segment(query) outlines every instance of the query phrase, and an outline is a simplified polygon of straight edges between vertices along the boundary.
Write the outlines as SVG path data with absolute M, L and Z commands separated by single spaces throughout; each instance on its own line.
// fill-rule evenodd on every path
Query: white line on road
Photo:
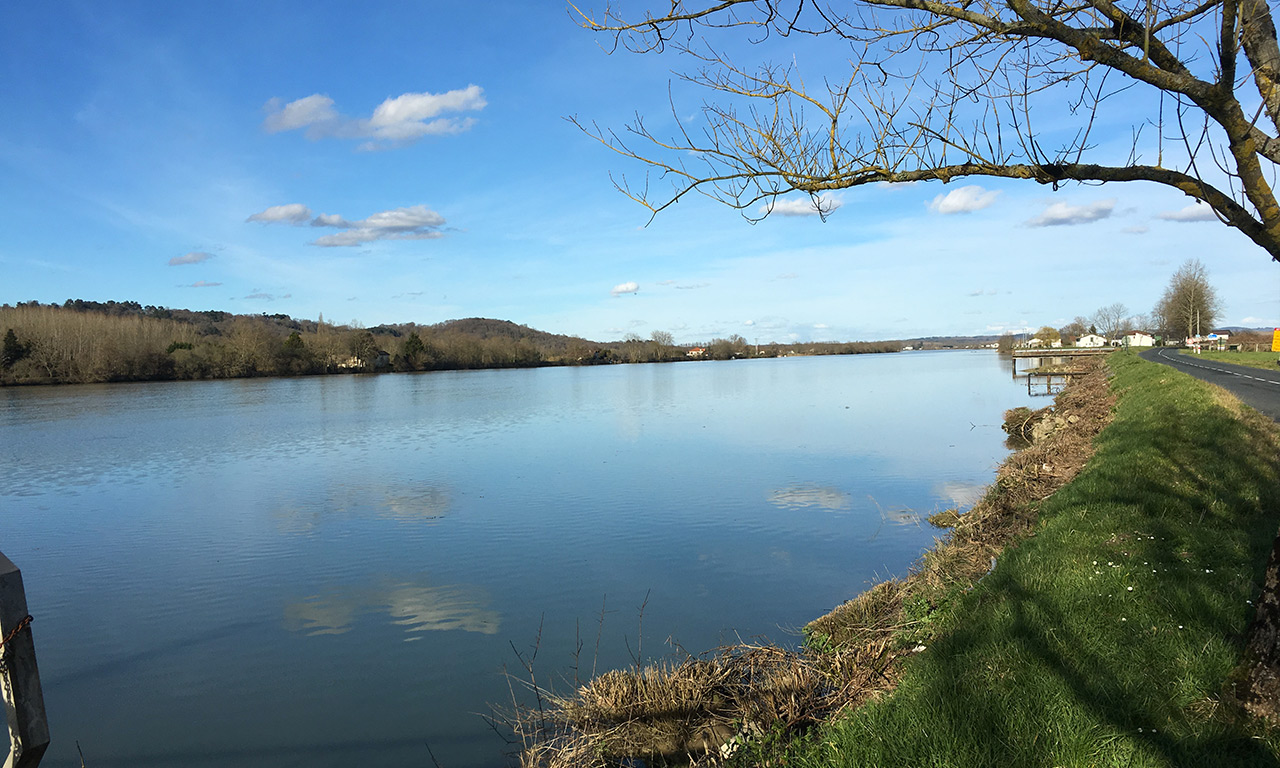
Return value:
M 1280 386 L 1280 381 L 1275 381 L 1268 379 L 1253 376 L 1226 369 L 1195 363 L 1185 359 L 1185 356 L 1178 354 L 1173 358 L 1169 358 L 1167 350 L 1162 350 L 1156 353 L 1159 357 L 1172 364 L 1190 366 L 1232 375 L 1278 386 Z

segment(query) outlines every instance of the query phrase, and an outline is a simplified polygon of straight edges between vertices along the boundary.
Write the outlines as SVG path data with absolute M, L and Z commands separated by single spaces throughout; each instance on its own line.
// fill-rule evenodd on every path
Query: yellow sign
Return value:
M 1280 328 L 1274 329 L 1271 352 L 1280 351 Z

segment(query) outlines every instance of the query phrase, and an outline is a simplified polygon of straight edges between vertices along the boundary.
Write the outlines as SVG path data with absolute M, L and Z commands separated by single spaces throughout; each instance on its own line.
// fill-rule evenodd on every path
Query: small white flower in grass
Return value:
M 1138 733 L 1143 733 L 1143 728 L 1140 727 L 1137 729 Z
M 1178 625 L 1178 629 L 1181 630 L 1183 629 L 1183 625 Z
M 1127 591 L 1131 592 L 1133 591 L 1133 587 L 1132 586 L 1128 586 L 1130 587 L 1127 587 Z

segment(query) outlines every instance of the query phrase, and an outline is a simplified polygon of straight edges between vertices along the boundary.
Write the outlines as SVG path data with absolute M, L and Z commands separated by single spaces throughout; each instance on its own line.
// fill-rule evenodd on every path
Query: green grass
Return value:
M 1275 425 L 1186 375 L 1123 351 L 1111 357 L 1119 399 L 1114 422 L 1100 434 L 1094 459 L 1074 481 L 1043 503 L 1037 535 L 1010 549 L 977 588 L 933 614 L 928 649 L 912 658 L 898 690 L 777 754 L 752 753 L 751 760 L 791 766 L 1280 766 L 1280 732 L 1245 718 L 1226 696 L 1270 547 L 1280 525 L 1280 462 Z
M 1213 360 L 1275 371 L 1280 369 L 1280 365 L 1276 363 L 1280 358 L 1280 352 L 1266 351 L 1244 351 L 1240 352 L 1226 351 L 1205 351 L 1197 355 L 1190 356 L 1208 360 Z M 1189 354 L 1185 352 L 1181 354 Z

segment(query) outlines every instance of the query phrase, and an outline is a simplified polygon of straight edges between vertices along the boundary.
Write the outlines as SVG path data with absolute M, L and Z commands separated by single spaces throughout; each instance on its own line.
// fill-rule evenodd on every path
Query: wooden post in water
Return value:
M 21 572 L 4 554 L 0 552 L 0 640 L 5 642 L 0 648 L 0 695 L 6 711 L 10 744 L 9 754 L 3 768 L 35 768 L 40 762 L 50 742 L 46 715 L 36 662 L 34 644 Z

